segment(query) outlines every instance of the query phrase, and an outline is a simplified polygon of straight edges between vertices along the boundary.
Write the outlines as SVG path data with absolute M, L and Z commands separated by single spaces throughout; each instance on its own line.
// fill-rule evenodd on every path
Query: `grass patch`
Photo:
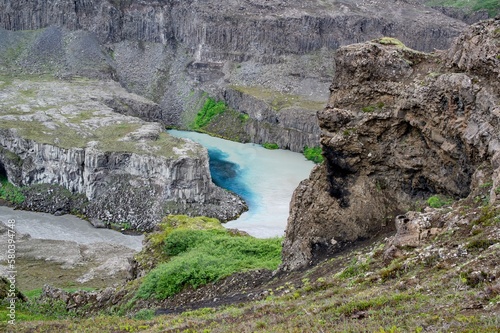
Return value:
M 389 37 L 383 37 L 381 38 L 376 40 L 377 43 L 384 45 L 392 45 L 396 46 L 400 48 L 406 48 L 406 46 L 399 40 L 395 38 Z
M 473 11 L 486 10 L 490 17 L 494 17 L 498 13 L 500 12 L 500 2 L 497 0 L 429 0 L 426 4 L 430 6 L 437 6 L 450 7 L 461 8 L 467 11 Z
M 202 108 L 198 113 L 192 125 L 193 129 L 200 129 L 207 125 L 214 117 L 220 114 L 225 112 L 227 109 L 227 105 L 222 101 L 217 102 L 213 99 L 209 97 L 205 102 Z
M 317 164 L 323 163 L 324 159 L 324 158 L 322 154 L 322 150 L 320 146 L 315 147 L 311 147 L 305 146 L 303 152 L 304 155 L 306 159 L 312 161 Z
M 267 142 L 261 145 L 264 147 L 264 148 L 272 150 L 279 149 L 279 145 L 275 143 L 269 143 Z
M 0 198 L 1 198 L 14 204 L 20 204 L 24 202 L 25 198 L 20 188 L 16 186 L 9 182 L 8 181 L 6 177 L 0 176 Z
M 450 204 L 454 201 L 453 200 L 448 198 L 444 198 L 441 196 L 435 195 L 428 198 L 427 203 L 431 208 L 441 208 L 445 206 L 452 205 Z
M 364 273 L 368 270 L 369 264 L 366 262 L 359 262 L 355 257 L 346 268 L 336 276 L 340 279 L 346 279 L 359 276 L 359 275 Z
M 172 296 L 188 286 L 194 288 L 223 278 L 240 271 L 245 271 L 253 269 L 268 269 L 273 270 L 277 268 L 281 260 L 281 238 L 261 239 L 245 236 L 233 235 L 224 229 L 216 228 L 203 229 L 191 228 L 189 222 L 184 226 L 173 228 L 168 226 L 164 229 L 163 250 L 170 260 L 160 265 L 147 274 L 137 293 L 138 297 L 144 299 L 150 298 L 163 299 Z M 186 216 L 184 220 L 190 220 Z

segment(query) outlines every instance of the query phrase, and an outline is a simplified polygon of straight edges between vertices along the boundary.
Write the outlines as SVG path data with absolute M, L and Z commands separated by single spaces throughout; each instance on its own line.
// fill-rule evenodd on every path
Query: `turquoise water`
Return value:
M 192 132 L 170 130 L 169 133 L 173 136 L 190 139 L 201 144 L 208 149 L 210 160 L 210 166 L 213 182 L 240 195 L 248 203 L 249 211 L 241 215 L 239 219 L 225 223 L 226 228 L 234 228 L 245 231 L 256 237 L 264 238 L 284 235 L 289 211 L 289 205 L 293 192 L 301 180 L 308 178 L 314 164 L 306 160 L 302 154 L 281 150 L 269 150 L 255 144 L 243 144 L 209 136 L 209 135 Z

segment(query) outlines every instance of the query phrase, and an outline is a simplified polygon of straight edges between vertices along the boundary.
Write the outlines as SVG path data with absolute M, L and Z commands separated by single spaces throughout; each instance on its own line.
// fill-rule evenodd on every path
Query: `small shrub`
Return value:
M 244 122 L 248 121 L 250 118 L 250 116 L 248 114 L 244 113 L 240 113 L 239 116 L 240 120 Z
M 436 195 L 433 195 L 435 196 L 431 196 L 427 201 L 427 204 L 432 208 L 440 208 L 444 206 L 450 205 L 452 202 L 452 200 L 450 199 L 446 199 Z
M 264 148 L 272 150 L 279 149 L 279 148 L 278 144 L 274 143 L 269 143 L 267 142 L 261 145 L 264 147 Z
M 310 160 L 317 164 L 323 163 L 324 159 L 321 147 L 311 147 L 305 146 L 303 152 L 304 155 L 307 160 Z

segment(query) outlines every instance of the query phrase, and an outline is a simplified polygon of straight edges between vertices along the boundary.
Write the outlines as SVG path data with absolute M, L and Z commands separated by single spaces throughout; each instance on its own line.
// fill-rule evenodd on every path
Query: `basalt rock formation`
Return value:
M 0 76 L 0 170 L 10 182 L 23 187 L 38 184 L 58 185 L 71 193 L 84 195 L 89 202 L 81 211 L 89 217 L 112 223 L 121 223 L 140 230 L 149 230 L 168 213 L 179 213 L 210 216 L 225 220 L 238 216 L 245 208 L 244 203 L 236 196 L 214 185 L 211 180 L 206 149 L 193 142 L 170 137 L 159 123 L 146 122 L 136 117 L 115 112 L 121 110 L 125 113 L 154 118 L 158 108 L 156 104 L 137 95 L 128 93 L 114 81 L 105 82 L 85 79 L 59 80 L 49 77 L 24 77 L 20 79 Z M 68 202 L 48 203 L 46 210 L 34 194 L 27 197 L 24 207 L 51 212 L 72 205 Z M 45 189 L 38 196 L 47 196 L 56 189 Z M 117 103 L 121 105 L 112 109 L 108 105 Z
M 420 200 L 424 200 L 436 193 L 457 199 L 473 195 L 479 187 L 490 186 L 489 203 L 497 206 L 500 186 L 500 18 L 475 24 L 457 38 L 449 50 L 427 54 L 409 49 L 397 40 L 386 38 L 340 48 L 336 54 L 336 75 L 330 88 L 331 92 L 328 106 L 317 114 L 322 132 L 321 140 L 325 162 L 313 170 L 309 179 L 302 182 L 294 193 L 284 246 L 282 269 L 289 270 L 303 266 L 347 243 L 370 237 L 393 228 L 396 215 L 408 211 Z
M 19 1 L 1 0 L 0 5 L 0 28 L 19 32 L 13 37 L 6 31 L 0 32 L 0 44 L 17 69 L 38 73 L 52 70 L 62 75 L 76 74 L 117 80 L 129 90 L 151 99 L 161 106 L 161 120 L 165 125 L 186 127 L 191 123 L 205 97 L 204 93 L 220 99 L 225 99 L 233 109 L 250 117 L 248 122 L 240 125 L 245 139 L 257 142 L 277 142 L 281 147 L 299 151 L 305 146 L 318 145 L 319 132 L 314 113 L 324 107 L 323 103 L 328 95 L 328 85 L 334 69 L 330 54 L 340 46 L 386 36 L 397 37 L 411 47 L 423 51 L 445 48 L 465 27 L 464 23 L 446 16 L 437 11 L 410 0 L 395 0 L 379 2 L 358 0 L 300 1 L 250 0 L 210 1 L 144 0 L 51 0 Z M 25 52 L 12 40 L 21 40 L 30 45 Z M 247 112 L 245 105 L 253 104 L 255 112 Z M 31 35 L 20 30 L 36 30 Z M 263 119 L 257 114 L 268 114 Z

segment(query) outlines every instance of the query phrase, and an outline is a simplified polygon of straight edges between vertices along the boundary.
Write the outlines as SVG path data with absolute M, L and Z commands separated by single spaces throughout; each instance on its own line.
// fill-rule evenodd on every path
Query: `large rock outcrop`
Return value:
M 67 74 L 75 73 L 118 80 L 129 90 L 154 100 L 162 107 L 161 119 L 164 124 L 187 127 L 192 121 L 204 92 L 219 99 L 229 98 L 232 85 L 245 88 L 242 98 L 228 100 L 233 108 L 243 113 L 245 104 L 256 98 L 261 101 L 254 106 L 263 112 L 273 107 L 272 100 L 248 92 L 248 88 L 261 87 L 274 97 L 286 95 L 298 97 L 302 103 L 290 105 L 282 122 L 282 110 L 274 111 L 272 120 L 253 118 L 241 128 L 246 138 L 255 142 L 277 142 L 281 147 L 299 151 L 305 146 L 317 145 L 319 129 L 315 122 L 314 112 L 323 108 L 315 105 L 327 98 L 333 63 L 327 55 L 340 46 L 384 36 L 396 37 L 415 49 L 428 51 L 445 48 L 467 25 L 411 0 L 395 0 L 379 2 L 361 0 L 301 1 L 252 0 L 210 1 L 144 0 L 140 1 L 82 0 L 24 0 L 20 1 L 2 0 L 0 4 L 0 27 L 9 30 L 29 30 L 46 29 L 31 40 L 34 46 L 29 48 L 34 57 L 26 57 L 27 53 L 12 45 L 6 47 L 19 66 L 33 72 L 43 72 L 50 69 Z M 15 38 L 30 44 L 27 31 Z M 306 129 L 296 128 L 305 118 L 308 125 Z M 65 60 L 63 68 L 55 66 L 61 59 Z M 0 31 L 0 45 L 5 41 Z
M 486 179 L 491 186 L 490 203 L 498 202 L 498 191 L 500 180 L 500 19 L 475 24 L 458 38 L 448 51 L 427 54 L 408 49 L 397 40 L 386 38 L 343 47 L 336 54 L 336 75 L 330 88 L 331 94 L 328 106 L 317 114 L 322 131 L 321 142 L 326 162 L 314 169 L 309 179 L 302 182 L 293 195 L 283 252 L 283 269 L 293 269 L 309 264 L 315 257 L 323 255 L 346 243 L 370 237 L 393 228 L 394 216 L 412 208 L 418 200 L 423 200 L 436 193 L 456 198 L 466 197 L 481 185 L 476 179 Z
M 195 143 L 170 137 L 159 123 L 146 122 L 135 117 L 118 113 L 107 105 L 122 104 L 118 111 L 154 117 L 157 109 L 153 103 L 139 96 L 128 93 L 115 82 L 105 82 L 86 80 L 64 81 L 37 77 L 18 79 L 3 77 L 1 82 L 0 141 L 0 168 L 11 182 L 22 187 L 37 184 L 58 184 L 73 193 L 84 194 L 89 201 L 84 213 L 90 217 L 113 223 L 123 223 L 138 229 L 150 229 L 168 213 L 181 213 L 216 217 L 222 220 L 228 220 L 240 214 L 245 208 L 244 203 L 234 195 L 214 185 L 211 180 L 206 149 Z

